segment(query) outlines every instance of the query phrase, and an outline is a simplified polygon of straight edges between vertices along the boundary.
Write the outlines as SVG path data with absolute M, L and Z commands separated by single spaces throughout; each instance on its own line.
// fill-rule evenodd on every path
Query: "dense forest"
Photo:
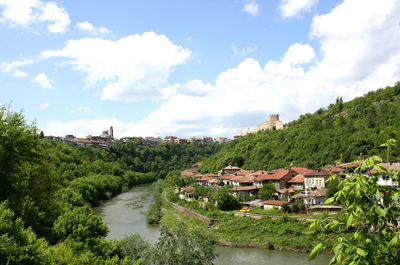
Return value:
M 283 130 L 271 131 L 262 131 L 247 135 L 223 146 L 222 150 L 205 160 L 200 169 L 203 172 L 215 172 L 230 164 L 247 169 L 262 169 L 269 170 L 283 167 L 302 166 L 314 169 L 340 161 L 347 162 L 364 156 L 377 155 L 385 157 L 385 149 L 379 145 L 391 138 L 399 139 L 400 133 L 400 81 L 395 86 L 377 90 L 345 103 L 341 98 L 337 98 L 336 102 L 318 110 L 313 114 L 306 113 L 298 119 L 287 124 Z M 400 154 L 400 146 L 393 148 L 389 160 L 397 161 Z
M 108 231 L 101 218 L 95 215 L 90 207 L 136 184 L 152 182 L 160 178 L 164 178 L 167 172 L 187 167 L 220 149 L 219 145 L 163 144 L 153 147 L 138 146 L 133 143 L 125 144 L 117 141 L 110 150 L 99 150 L 88 147 L 76 147 L 54 141 L 39 139 L 36 127 L 27 123 L 21 113 L 14 112 L 3 107 L 0 112 L 0 264 L 117 264 L 121 263 L 132 264 L 128 257 L 124 257 L 119 242 L 104 240 Z

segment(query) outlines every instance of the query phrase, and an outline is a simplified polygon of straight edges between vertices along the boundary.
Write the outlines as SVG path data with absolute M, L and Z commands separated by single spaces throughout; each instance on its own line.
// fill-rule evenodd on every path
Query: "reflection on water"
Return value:
M 297 265 L 318 265 L 329 264 L 331 257 L 328 255 L 321 255 L 313 261 L 308 262 L 308 254 L 304 253 L 287 252 L 283 251 L 263 249 L 251 248 L 240 248 L 221 246 L 216 246 L 216 252 L 220 256 L 215 260 L 215 264 L 220 265 L 284 265 L 288 264 Z
M 147 184 L 134 187 L 127 192 L 121 194 L 107 201 L 100 206 L 95 208 L 96 213 L 102 217 L 104 223 L 106 223 L 110 231 L 107 238 L 112 239 L 122 239 L 126 234 L 135 233 L 139 233 L 142 237 L 151 242 L 156 242 L 160 234 L 158 225 L 147 225 L 145 216 L 145 212 L 153 201 L 153 188 L 151 184 Z M 215 261 L 215 265 L 266 265 L 270 264 L 277 265 L 287 265 L 285 264 L 299 265 L 308 264 L 313 265 L 328 264 L 330 259 L 330 255 L 322 255 L 312 262 L 307 262 L 308 254 L 252 248 L 239 248 L 216 246 L 216 252 L 219 256 Z
M 151 184 L 146 184 L 144 185 L 139 185 L 134 187 L 127 192 L 119 194 L 119 195 L 105 202 L 100 206 L 95 208 L 96 213 L 103 218 L 103 222 L 106 223 L 110 231 L 107 238 L 112 239 L 120 239 L 124 237 L 125 234 L 138 233 L 144 238 L 149 241 L 154 242 L 159 238 L 159 225 L 147 225 L 146 221 L 145 212 L 153 201 L 153 189 Z

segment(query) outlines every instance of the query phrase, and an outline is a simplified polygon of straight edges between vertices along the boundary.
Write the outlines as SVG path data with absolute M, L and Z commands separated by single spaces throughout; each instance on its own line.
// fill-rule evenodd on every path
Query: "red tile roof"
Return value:
M 303 174 L 305 177 L 310 176 L 329 176 L 330 174 L 330 172 L 326 170 L 323 170 L 319 171 L 315 171 L 304 174 Z
M 234 173 L 234 174 L 238 176 L 241 175 L 239 176 L 244 176 L 254 172 L 254 171 L 249 170 L 249 171 L 241 169 L 241 170 L 238 171 Z
M 348 163 L 341 163 L 337 165 L 338 167 L 345 168 L 355 168 L 361 166 L 363 164 L 364 160 L 358 160 L 360 161 L 356 161 Z
M 256 190 L 260 188 L 257 186 L 251 185 L 253 186 L 243 186 L 233 187 L 232 190 L 235 191 L 245 191 Z
M 306 168 L 299 167 L 295 167 L 291 169 L 294 171 L 298 174 L 303 174 L 303 175 L 307 173 L 313 172 L 313 170 Z
M 255 178 L 256 177 L 250 176 L 236 176 L 236 177 L 231 179 L 231 181 L 238 181 L 240 183 L 253 183 Z
M 205 176 L 210 177 L 214 177 L 218 176 L 212 173 L 208 173 L 206 174 L 205 175 Z
M 219 178 L 219 179 L 224 180 L 230 180 L 237 177 L 236 175 L 230 174 L 224 174 L 224 175 Z
M 211 183 L 218 183 L 219 181 L 217 179 L 211 178 L 206 182 Z
M 288 183 L 303 183 L 304 181 L 304 175 L 300 174 L 297 175 L 293 178 L 288 181 Z
M 269 205 L 284 206 L 282 205 L 288 202 L 286 201 L 270 200 L 269 200 L 265 201 L 262 203 L 265 205 Z
M 184 186 L 186 187 L 182 187 L 181 190 L 182 191 L 193 191 L 196 189 L 192 186 Z
M 286 175 L 290 173 L 290 170 L 282 170 L 276 173 L 271 175 L 265 174 L 260 175 L 254 180 L 259 182 L 261 182 L 259 181 L 270 180 L 279 180 L 286 176 Z
M 279 172 L 285 170 L 284 168 L 280 168 L 278 169 L 272 170 L 267 173 L 269 174 L 274 174 Z
M 196 181 L 200 182 L 205 181 L 209 181 L 210 179 L 210 178 L 206 176 L 203 176 L 196 180 Z

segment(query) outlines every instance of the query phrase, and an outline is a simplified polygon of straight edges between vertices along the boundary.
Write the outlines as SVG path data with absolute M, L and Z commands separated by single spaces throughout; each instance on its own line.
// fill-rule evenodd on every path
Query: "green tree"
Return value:
M 270 183 L 264 184 L 259 190 L 259 192 L 258 197 L 261 199 L 268 200 L 272 198 L 272 195 L 275 191 L 275 187 L 272 183 L 268 182 Z
M 214 241 L 208 236 L 200 230 L 190 230 L 180 223 L 174 231 L 164 227 L 161 227 L 161 235 L 152 252 L 153 253 L 152 258 L 153 264 L 166 265 L 174 264 L 179 265 L 185 265 L 189 264 L 196 265 L 211 265 L 216 256 L 214 249 Z
M 145 264 L 151 264 L 152 246 L 149 242 L 145 241 L 139 234 L 135 233 L 136 234 L 127 235 L 120 241 L 120 245 L 121 253 L 123 257 L 127 257 L 132 261 L 140 260 Z
M 14 212 L 7 206 L 7 202 L 0 203 L 0 264 L 50 264 L 50 257 L 47 251 L 48 243 L 43 239 L 38 239 L 35 234 L 30 228 L 26 229 L 24 228 L 24 224 L 21 218 L 15 218 Z
M 224 210 L 231 210 L 236 208 L 237 206 L 237 201 L 236 199 L 231 193 L 230 187 L 221 187 L 217 192 L 216 198 L 218 206 L 219 209 Z
M 377 184 L 378 176 L 382 175 L 395 181 L 399 181 L 400 171 L 394 172 L 388 172 L 386 168 L 375 162 L 383 161 L 379 156 L 375 156 L 366 159 L 362 166 L 359 168 L 361 172 L 371 172 L 372 169 L 378 172 L 369 176 L 361 174 L 349 174 L 348 177 L 341 181 L 338 186 L 339 191 L 335 193 L 333 197 L 329 198 L 326 203 L 336 203 L 343 206 L 347 212 L 347 214 L 344 221 L 336 220 L 328 222 L 328 220 L 316 221 L 310 227 L 325 234 L 332 233 L 339 233 L 343 236 L 338 237 L 332 248 L 334 256 L 329 264 L 400 264 L 400 235 L 398 231 L 399 204 L 400 192 L 397 187 L 383 186 Z M 315 246 L 309 257 L 310 260 L 314 258 L 327 247 L 324 241 Z M 328 180 L 335 183 L 339 177 L 333 176 Z

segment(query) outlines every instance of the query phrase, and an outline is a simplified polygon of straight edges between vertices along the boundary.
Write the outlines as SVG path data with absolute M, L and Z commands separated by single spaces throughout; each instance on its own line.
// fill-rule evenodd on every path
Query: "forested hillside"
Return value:
M 140 147 L 133 144 L 116 143 L 111 150 L 99 150 L 88 147 L 77 147 L 52 141 L 38 139 L 36 126 L 27 124 L 22 115 L 0 107 L 0 264 L 122 264 L 123 256 L 120 251 L 118 242 L 104 240 L 108 229 L 90 207 L 136 184 L 152 182 L 159 178 L 163 178 L 169 170 L 185 168 L 209 155 L 220 147 L 216 145 L 177 145 L 163 144 L 156 147 Z M 131 264 L 128 259 L 125 264 Z
M 229 164 L 241 167 L 245 169 L 274 169 L 282 167 L 302 166 L 314 169 L 340 161 L 350 161 L 360 157 L 376 154 L 385 157 L 385 149 L 379 146 L 390 138 L 400 139 L 400 81 L 395 86 L 377 90 L 343 104 L 342 98 L 338 98 L 334 104 L 330 104 L 327 108 L 321 108 L 313 114 L 302 114 L 299 119 L 288 123 L 285 129 L 276 131 L 265 131 L 247 135 L 224 146 L 221 151 L 205 160 L 200 170 L 204 172 L 215 172 Z M 393 161 L 399 159 L 400 147 L 394 147 L 389 159 Z

